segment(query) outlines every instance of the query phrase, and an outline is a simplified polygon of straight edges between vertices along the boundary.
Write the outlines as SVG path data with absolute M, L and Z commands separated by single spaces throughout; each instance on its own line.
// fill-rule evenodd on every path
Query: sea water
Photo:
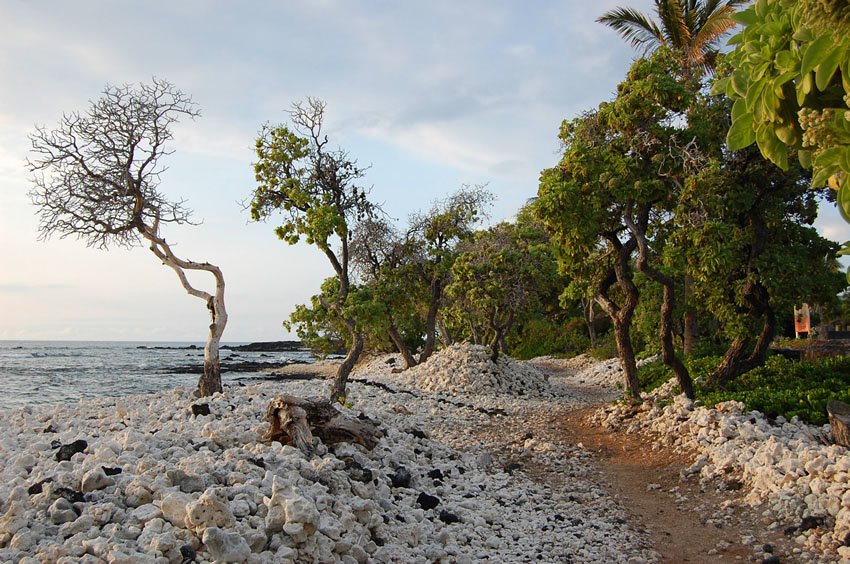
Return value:
M 200 368 L 203 364 L 203 343 L 191 343 L 47 341 L 0 341 L 0 409 L 17 408 L 28 405 L 75 402 L 81 399 L 149 392 L 180 386 L 195 387 L 200 374 L 187 372 L 190 367 Z M 308 351 L 264 352 L 225 351 L 221 351 L 222 361 L 267 363 L 272 364 L 289 361 L 311 362 L 313 358 Z M 258 377 L 260 373 L 226 372 L 221 376 L 225 386 Z

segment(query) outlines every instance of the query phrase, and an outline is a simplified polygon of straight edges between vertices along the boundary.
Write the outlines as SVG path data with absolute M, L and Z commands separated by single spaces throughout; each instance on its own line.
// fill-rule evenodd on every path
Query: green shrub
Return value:
M 509 338 L 509 347 L 511 356 L 520 359 L 528 359 L 545 355 L 571 357 L 581 353 L 589 347 L 589 338 L 583 321 L 573 319 L 561 324 L 557 324 L 544 317 L 531 319 L 525 323 L 518 335 Z
M 597 338 L 597 344 L 596 348 L 588 350 L 588 354 L 593 358 L 597 360 L 606 360 L 618 357 L 618 352 L 613 334 L 611 332 Z
M 708 406 L 722 401 L 735 400 L 745 403 L 748 409 L 758 410 L 770 417 L 784 416 L 789 419 L 794 416 L 813 424 L 821 425 L 827 422 L 825 407 L 827 402 L 834 399 L 850 403 L 850 357 L 836 357 L 805 361 L 794 361 L 778 356 L 771 356 L 764 366 L 753 370 L 727 385 L 726 390 L 698 390 L 697 395 Z
M 638 377 L 642 391 L 647 392 L 651 391 L 667 382 L 673 375 L 672 371 L 659 359 L 638 367 Z
M 674 375 L 671 369 L 659 359 L 638 367 L 638 378 L 641 385 L 641 389 L 645 392 L 649 392 L 664 384 Z M 694 380 L 704 380 L 711 371 L 719 364 L 721 357 L 717 356 L 706 356 L 702 357 L 691 355 L 683 358 L 683 362 Z
M 827 422 L 825 404 L 833 398 L 850 404 L 850 357 L 844 356 L 805 361 L 793 361 L 777 355 L 769 357 L 764 365 L 745 374 L 727 385 L 725 390 L 708 389 L 704 386 L 707 377 L 723 359 L 719 356 L 687 356 L 684 362 L 696 384 L 696 395 L 705 405 L 712 406 L 720 402 L 732 400 L 743 402 L 749 410 L 757 410 L 772 418 L 783 416 L 789 419 L 795 416 L 809 423 L 821 425 Z M 659 360 L 639 367 L 638 374 L 642 390 L 648 392 L 667 382 L 674 373 Z

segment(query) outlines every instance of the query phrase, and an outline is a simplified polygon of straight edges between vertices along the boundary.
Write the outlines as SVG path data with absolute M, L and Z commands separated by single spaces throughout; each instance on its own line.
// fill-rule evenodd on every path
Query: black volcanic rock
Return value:
M 203 416 L 210 415 L 210 408 L 208 403 L 204 403 L 202 404 L 195 404 L 191 405 L 191 411 L 194 416 Z
M 303 350 L 304 348 L 302 341 L 276 341 L 272 342 L 261 342 L 251 343 L 244 345 L 224 345 L 220 347 L 222 349 L 245 352 L 289 352 Z
M 417 503 L 422 509 L 427 510 L 432 509 L 438 506 L 440 502 L 439 498 L 430 495 L 423 492 L 419 494 L 417 499 Z
M 441 510 L 439 515 L 439 519 L 443 522 L 447 524 L 456 523 L 460 521 L 459 517 L 455 514 L 445 510 Z
M 85 440 L 80 439 L 68 444 L 60 446 L 55 456 L 56 460 L 60 462 L 70 460 L 74 454 L 83 452 L 87 448 L 88 444 Z
M 392 486 L 396 488 L 406 488 L 410 486 L 411 481 L 412 477 L 410 473 L 406 468 L 402 467 L 398 467 L 394 473 L 389 476 Z

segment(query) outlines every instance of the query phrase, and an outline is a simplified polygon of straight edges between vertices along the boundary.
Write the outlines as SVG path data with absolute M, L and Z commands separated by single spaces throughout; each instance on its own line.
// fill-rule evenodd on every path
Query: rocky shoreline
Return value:
M 482 397 L 441 394 L 410 388 L 416 399 L 375 386 L 352 382 L 349 397 L 355 410 L 379 421 L 385 437 L 373 451 L 345 443 L 329 451 L 321 445 L 312 459 L 292 447 L 259 442 L 265 429 L 264 410 L 271 397 L 284 393 L 302 396 L 324 394 L 323 380 L 269 382 L 230 389 L 205 400 L 209 411 L 191 408 L 198 403 L 187 390 L 84 402 L 71 406 L 25 408 L 0 415 L 5 434 L 0 443 L 0 560 L 24 562 L 253 562 L 393 562 L 570 561 L 649 562 L 657 558 L 640 534 L 630 528 L 620 507 L 595 484 L 581 477 L 582 459 L 537 444 L 538 456 L 554 456 L 576 472 L 570 495 L 557 495 L 549 488 L 531 481 L 513 467 L 503 467 L 486 451 L 464 448 L 461 430 L 490 424 L 503 416 L 469 408 L 538 409 L 552 404 L 545 398 Z M 380 382 L 385 376 L 360 373 L 358 377 Z M 394 388 L 404 388 L 404 382 L 392 381 Z M 577 401 L 567 394 L 558 401 Z
M 349 387 L 350 413 L 377 420 L 384 437 L 373 451 L 345 443 L 330 449 L 318 443 L 311 458 L 292 447 L 262 442 L 266 404 L 276 395 L 323 396 L 333 362 L 288 367 L 320 378 L 279 380 L 235 386 L 200 402 L 186 389 L 52 406 L 29 407 L 0 414 L 0 561 L 145 563 L 214 562 L 556 562 L 651 562 L 659 560 L 646 532 L 634 524 L 623 506 L 599 481 L 592 452 L 532 429 L 579 408 L 615 399 L 616 366 L 583 358 L 520 363 L 508 358 L 488 364 L 486 352 L 470 346 L 445 349 L 425 365 L 404 373 L 393 373 L 401 358 L 390 355 L 366 360 L 356 369 Z M 699 455 L 687 472 L 713 485 L 737 481 L 738 502 L 758 505 L 778 528 L 791 528 L 799 561 L 828 562 L 847 560 L 846 547 L 849 460 L 847 450 L 818 443 L 818 430 L 790 421 L 777 426 L 730 403 L 712 410 L 658 394 L 637 410 L 614 404 L 600 409 L 593 419 L 609 428 L 652 436 L 660 447 L 694 451 Z M 564 377 L 549 377 L 537 367 L 559 371 Z M 505 445 L 505 429 L 510 426 L 513 439 Z

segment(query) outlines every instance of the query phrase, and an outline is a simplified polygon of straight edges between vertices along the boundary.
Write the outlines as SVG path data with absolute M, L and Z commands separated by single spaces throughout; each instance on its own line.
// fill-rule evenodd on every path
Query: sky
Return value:
M 280 325 L 297 304 L 306 302 L 332 270 L 322 253 L 304 243 L 291 247 L 274 237 L 275 223 L 252 223 L 244 206 L 255 186 L 253 144 L 263 123 L 285 123 L 290 105 L 311 95 L 327 102 L 326 127 L 331 140 L 369 168 L 365 181 L 372 186 L 371 198 L 399 221 L 468 184 L 486 184 L 496 197 L 490 220 L 509 219 L 536 192 L 540 170 L 558 162 L 558 125 L 612 97 L 636 53 L 612 31 L 593 20 L 618 4 L 649 11 L 652 0 L 420 1 L 338 0 L 225 2 L 213 0 L 41 1 L 6 0 L 0 4 L 0 339 L 204 341 L 209 320 L 204 302 L 186 294 L 174 274 L 145 248 L 99 250 L 73 238 L 39 240 L 37 213 L 28 196 L 32 184 L 25 164 L 35 126 L 55 127 L 64 112 L 84 111 L 106 86 L 165 78 L 192 97 L 203 113 L 197 120 L 178 123 L 160 190 L 171 198 L 186 200 L 200 226 L 166 226 L 163 234 L 180 257 L 220 265 L 225 277 L 229 319 L 224 342 L 293 339 Z M 850 240 L 850 228 L 829 208 L 817 224 L 828 238 Z M 194 284 L 211 290 L 212 279 L 191 277 Z

